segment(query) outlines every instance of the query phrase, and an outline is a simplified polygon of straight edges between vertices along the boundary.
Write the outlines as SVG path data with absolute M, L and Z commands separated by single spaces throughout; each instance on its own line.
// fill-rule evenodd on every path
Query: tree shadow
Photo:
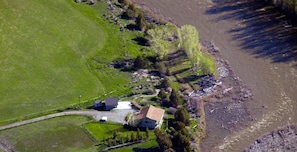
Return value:
M 238 20 L 240 23 L 231 30 L 227 31 L 232 34 L 234 40 L 241 42 L 241 47 L 249 53 L 253 55 L 257 58 L 264 58 L 271 59 L 273 63 L 284 63 L 292 61 L 297 61 L 297 47 L 296 43 L 297 35 L 297 30 L 296 23 L 293 19 L 289 17 L 284 15 L 282 11 L 269 4 L 268 4 L 261 0 L 231 0 L 225 1 L 213 0 L 214 5 L 205 12 L 206 14 L 213 15 L 219 15 L 214 21 L 215 22 L 224 20 L 234 22 L 234 20 Z
M 133 24 L 128 24 L 125 28 L 132 31 L 139 30 L 139 27 L 137 25 Z
M 187 56 L 185 52 L 186 51 L 181 50 L 177 50 L 177 51 L 172 52 L 167 55 L 167 59 L 165 60 L 167 60 L 166 65 L 169 66 L 175 66 L 182 63 L 189 58 Z
M 177 80 L 181 83 L 187 83 L 196 81 L 200 79 L 202 77 L 199 75 L 193 74 L 179 79 Z
M 135 40 L 133 41 L 137 42 L 138 45 L 145 46 L 150 46 L 148 44 L 148 40 L 142 37 L 137 37 L 131 40 Z

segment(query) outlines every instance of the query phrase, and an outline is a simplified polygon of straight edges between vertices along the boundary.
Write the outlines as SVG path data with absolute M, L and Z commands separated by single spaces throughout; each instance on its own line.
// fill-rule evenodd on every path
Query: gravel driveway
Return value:
M 111 111 L 99 111 L 97 115 L 94 117 L 97 121 L 101 121 L 99 120 L 104 116 L 105 116 L 109 119 L 107 120 L 110 121 L 120 123 L 124 123 L 126 115 L 130 112 L 136 111 L 132 109 L 130 102 L 126 102 L 126 101 L 124 102 L 119 102 L 117 108 L 116 108 Z

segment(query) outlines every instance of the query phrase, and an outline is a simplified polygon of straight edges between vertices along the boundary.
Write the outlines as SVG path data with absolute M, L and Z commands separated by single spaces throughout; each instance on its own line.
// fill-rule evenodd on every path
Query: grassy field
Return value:
M 96 151 L 95 143 L 85 131 L 81 125 L 89 121 L 90 119 L 86 117 L 78 116 L 69 116 L 65 117 L 60 117 L 47 120 L 10 129 L 0 132 L 0 139 L 4 139 L 9 142 L 13 145 L 16 151 L 24 151 L 22 152 L 29 151 L 67 151 L 71 152 L 76 151 Z
M 29 115 L 38 115 L 38 113 L 54 109 L 66 107 L 72 104 L 78 104 L 80 95 L 82 101 L 107 94 L 110 96 L 118 96 L 126 93 L 130 90 L 126 85 L 128 81 L 129 75 L 114 68 L 109 68 L 110 61 L 123 57 L 124 48 L 129 52 L 129 56 L 133 57 L 139 54 L 140 46 L 130 40 L 142 33 L 131 31 L 120 32 L 119 27 L 110 23 L 102 18 L 103 13 L 106 13 L 106 3 L 100 2 L 92 6 L 74 3 L 73 0 L 63 0 L 47 1 L 31 0 L 20 2 L 16 0 L 4 0 L 0 2 L 0 42 L 0 71 L 1 75 L 0 80 L 0 125 L 8 122 L 16 118 L 21 119 Z

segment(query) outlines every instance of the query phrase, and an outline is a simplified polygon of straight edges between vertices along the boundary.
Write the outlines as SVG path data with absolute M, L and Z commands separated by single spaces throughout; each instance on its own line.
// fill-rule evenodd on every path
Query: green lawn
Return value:
M 112 138 L 114 134 L 114 132 L 116 132 L 118 137 L 124 137 L 122 138 L 130 137 L 132 133 L 136 136 L 137 131 L 133 131 L 123 128 L 123 125 L 119 124 L 100 123 L 94 122 L 90 122 L 92 123 L 88 123 L 84 126 L 89 132 L 91 134 L 96 138 L 100 145 L 101 144 L 102 144 L 102 140 L 104 140 L 108 138 Z M 147 148 L 158 145 L 157 144 L 154 138 L 156 138 L 153 130 L 150 130 L 149 135 L 149 137 L 151 140 L 147 142 L 142 144 L 137 144 L 139 145 L 143 145 L 144 149 L 146 146 Z M 98 147 L 99 149 L 103 149 L 106 148 L 106 145 L 102 145 Z M 145 136 L 145 131 L 140 131 L 140 133 L 144 138 Z M 126 148 L 119 148 L 122 149 L 129 149 L 132 147 L 136 147 L 134 146 L 130 146 Z
M 59 0 L 51 1 L 29 0 L 21 2 L 17 0 L 4 0 L 0 2 L 0 42 L 0 74 L 0 125 L 5 124 L 15 119 L 22 119 L 26 116 L 38 115 L 38 113 L 48 111 L 59 108 L 64 108 L 72 104 L 77 104 L 81 94 L 81 101 L 104 95 L 106 93 L 110 96 L 119 96 L 128 92 L 129 88 L 127 86 L 129 74 L 120 71 L 109 66 L 111 61 L 123 57 L 124 49 L 128 51 L 130 56 L 134 57 L 139 54 L 140 46 L 131 40 L 142 33 L 128 31 L 120 32 L 119 27 L 110 23 L 102 18 L 103 13 L 106 13 L 106 4 L 99 1 L 96 5 L 90 6 L 84 3 L 78 4 L 71 0 Z
M 123 125 L 117 124 L 110 124 L 103 122 L 105 123 L 98 123 L 95 122 L 91 123 L 85 124 L 85 128 L 99 141 L 100 141 L 106 138 L 113 137 L 113 132 L 115 131 L 120 133 L 124 133 L 129 132 L 128 130 L 123 128 Z
M 67 116 L 63 117 L 60 117 L 47 120 L 10 129 L 6 130 L 0 132 L 0 139 L 4 139 L 14 145 L 15 151 L 23 151 L 21 152 L 30 151 L 44 151 L 42 152 L 50 151 L 48 152 L 57 151 L 67 151 L 71 152 L 76 151 L 87 151 L 89 152 L 96 151 L 95 142 L 91 138 L 85 131 L 81 125 L 89 121 L 90 119 L 86 117 L 78 116 Z

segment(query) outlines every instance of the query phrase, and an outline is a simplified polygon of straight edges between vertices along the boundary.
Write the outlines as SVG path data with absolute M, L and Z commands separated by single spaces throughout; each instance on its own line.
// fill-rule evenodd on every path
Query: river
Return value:
M 208 132 L 208 137 L 201 141 L 202 151 L 224 151 L 228 152 L 235 151 L 241 151 L 261 135 L 269 132 L 287 124 L 296 124 L 297 122 L 297 109 L 297 84 L 297 65 L 296 61 L 297 49 L 296 41 L 297 37 L 297 30 L 294 26 L 290 27 L 290 22 L 288 18 L 273 7 L 266 4 L 259 0 L 161 0 L 133 0 L 150 8 L 155 12 L 164 15 L 173 22 L 179 25 L 190 24 L 196 26 L 199 32 L 200 39 L 212 42 L 219 48 L 223 57 L 228 60 L 236 75 L 239 76 L 244 84 L 253 91 L 254 96 L 253 100 L 247 106 L 256 120 L 239 130 L 233 132 L 212 130 Z M 206 125 L 208 129 L 217 129 L 211 123 Z

